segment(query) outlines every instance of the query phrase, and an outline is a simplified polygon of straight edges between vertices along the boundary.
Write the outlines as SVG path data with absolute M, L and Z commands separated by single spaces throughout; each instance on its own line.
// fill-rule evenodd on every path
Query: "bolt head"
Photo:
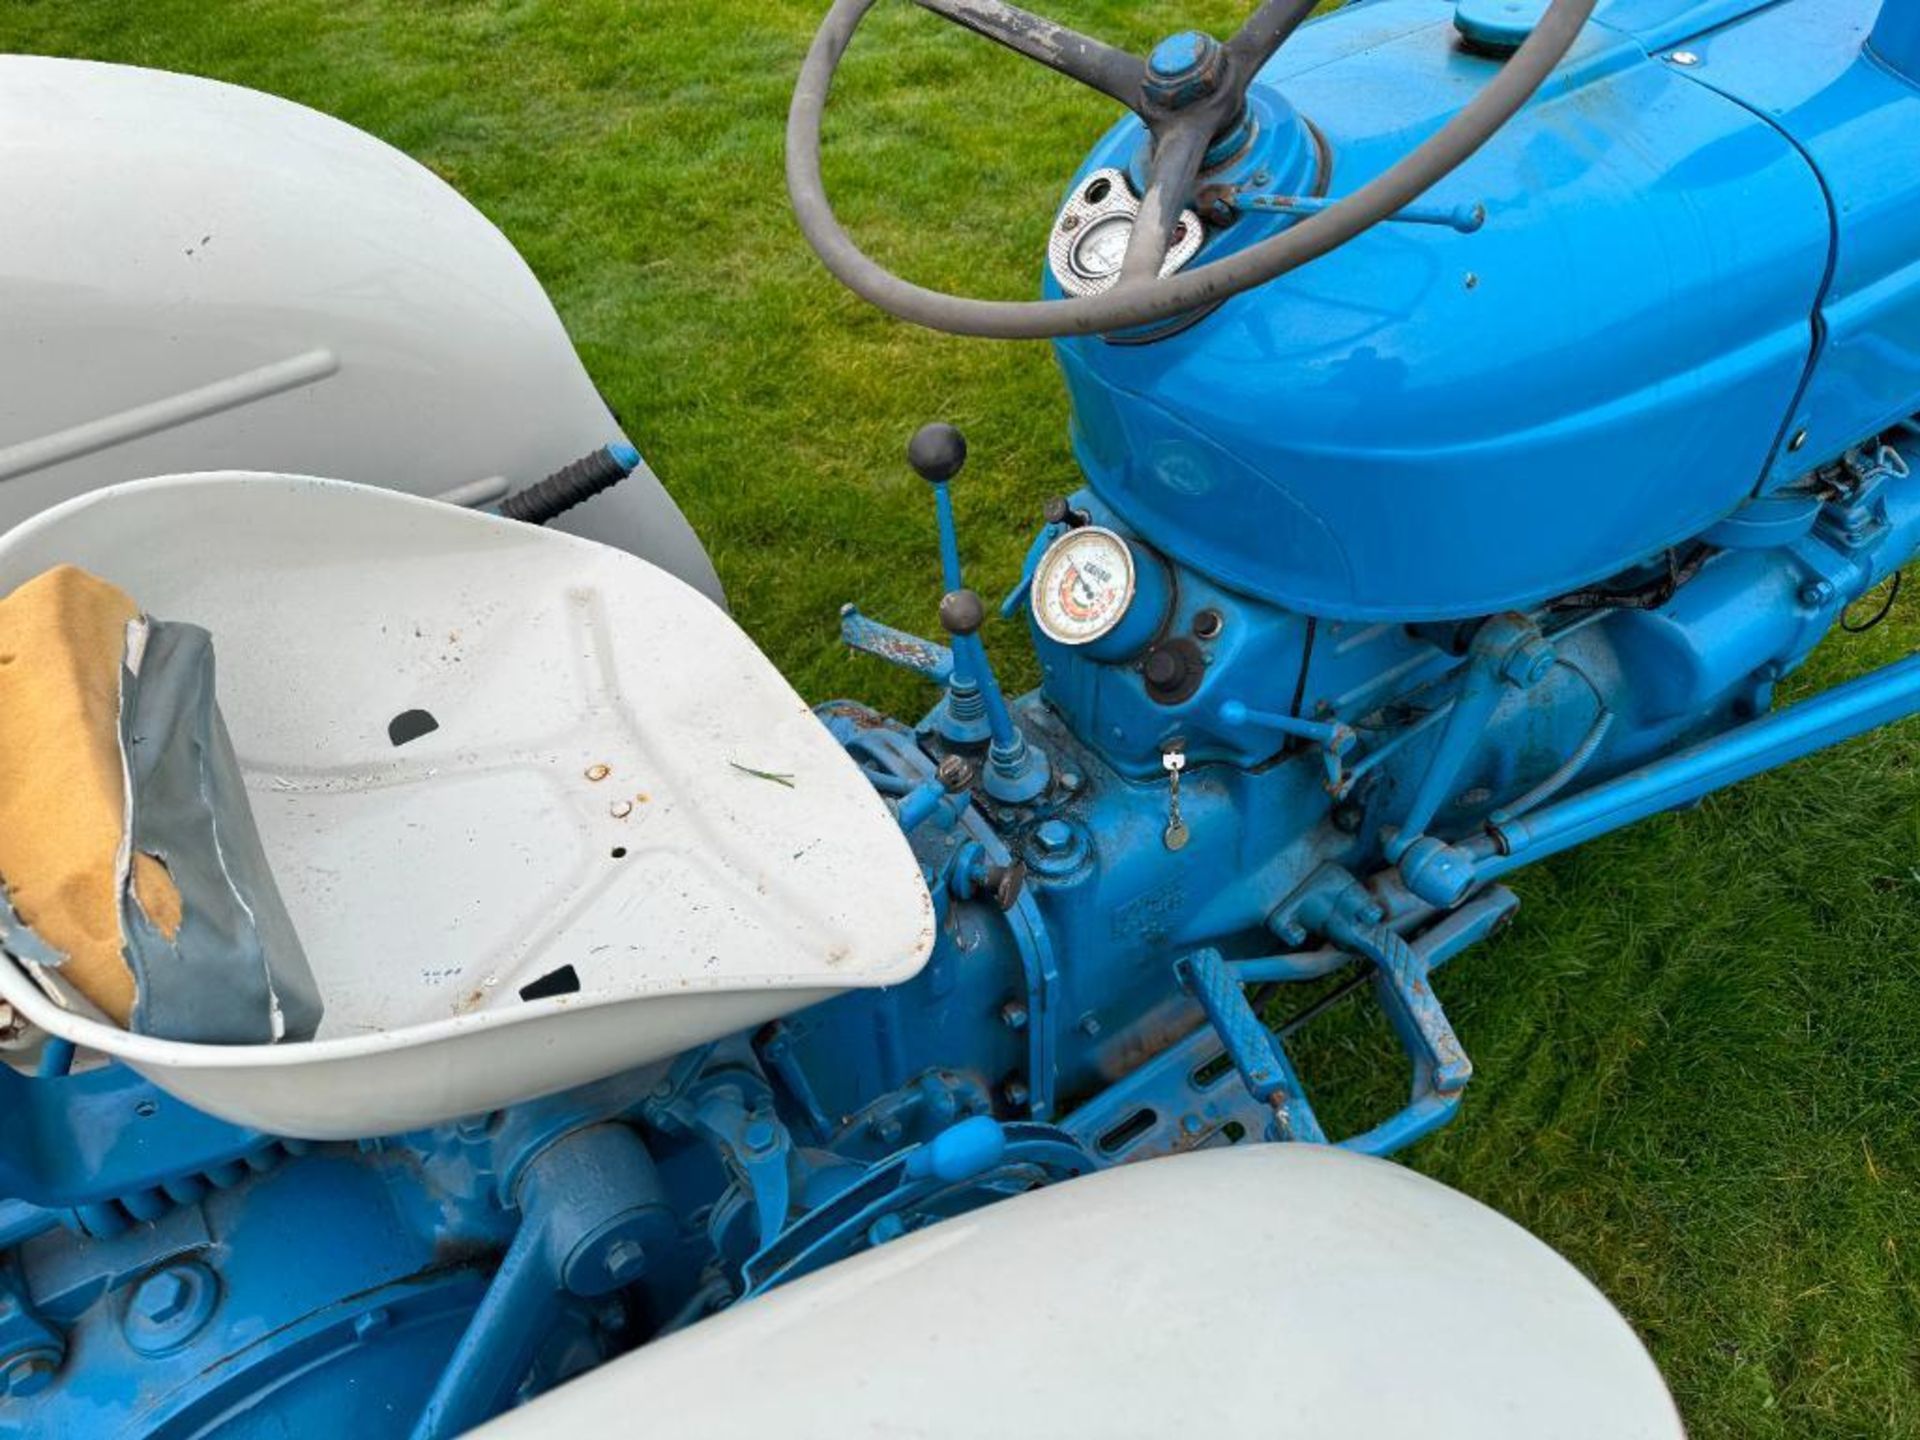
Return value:
M 1550 643 L 1537 635 L 1519 641 L 1507 656 L 1502 668 L 1503 675 L 1509 682 L 1524 688 L 1529 688 L 1545 679 L 1556 661 L 1555 653 Z
M 144 1319 L 160 1325 L 170 1321 L 185 1313 L 191 1301 L 191 1288 L 186 1277 L 176 1270 L 163 1270 L 146 1278 L 138 1285 L 130 1302 L 130 1309 Z
M 1029 1022 L 1029 1013 L 1026 1005 L 1018 1001 L 1008 1001 L 1001 1007 L 1000 1018 L 1009 1029 L 1017 1031 L 1024 1029 Z
M 1034 832 L 1035 843 L 1042 853 L 1048 855 L 1062 855 L 1072 848 L 1074 840 L 1073 828 L 1067 822 L 1056 819 L 1044 821 Z
M 949 754 L 941 760 L 937 768 L 937 777 L 945 788 L 955 793 L 971 788 L 977 777 L 977 767 L 965 757 L 955 754 Z
M 775 1144 L 776 1134 L 773 1124 L 765 1120 L 754 1120 L 745 1127 L 743 1138 L 746 1148 L 756 1153 L 768 1150 Z
M 25 1399 L 43 1391 L 51 1384 L 57 1372 L 57 1364 L 53 1358 L 42 1352 L 34 1352 L 15 1359 L 0 1370 L 0 1394 L 12 1398 Z
M 629 1284 L 638 1279 L 646 1268 L 646 1256 L 644 1247 L 637 1240 L 622 1239 L 616 1241 L 607 1248 L 604 1258 L 605 1269 L 610 1279 L 617 1285 Z
M 219 1281 L 213 1271 L 197 1260 L 181 1259 L 147 1275 L 135 1285 L 129 1295 L 122 1330 L 130 1347 L 142 1355 L 155 1356 L 168 1354 L 186 1345 L 204 1328 L 217 1309 L 220 1294 Z

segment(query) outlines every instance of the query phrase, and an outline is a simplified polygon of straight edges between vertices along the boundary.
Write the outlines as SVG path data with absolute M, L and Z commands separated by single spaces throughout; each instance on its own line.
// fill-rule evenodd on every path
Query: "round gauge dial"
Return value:
M 1126 615 L 1134 597 L 1136 580 L 1134 558 L 1125 540 L 1108 529 L 1089 525 L 1070 529 L 1050 546 L 1037 565 L 1031 588 L 1032 609 L 1043 633 L 1065 645 L 1086 645 L 1109 633 Z
M 1087 229 L 1073 248 L 1071 262 L 1074 268 L 1088 279 L 1097 280 L 1118 274 L 1132 233 L 1133 222 L 1130 217 L 1116 215 L 1098 220 Z

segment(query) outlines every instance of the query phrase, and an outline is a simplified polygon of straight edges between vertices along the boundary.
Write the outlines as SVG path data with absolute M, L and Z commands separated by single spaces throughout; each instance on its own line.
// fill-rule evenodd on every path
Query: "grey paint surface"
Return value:
M 1318 1440 L 1680 1440 L 1684 1433 L 1662 1379 L 1637 1337 L 1594 1286 L 1545 1245 L 1487 1207 L 1403 1167 L 1324 1146 L 1257 1144 L 1129 1164 L 1010 1199 L 916 1232 L 729 1309 L 562 1386 L 477 1432 L 488 1440 L 591 1439 L 638 1434 L 663 1437 L 930 1440 L 1195 1437 Z
M 81 61 L 0 55 L 0 384 L 0 529 L 86 489 L 147 475 L 238 468 L 318 474 L 431 496 L 498 475 L 522 486 L 620 435 L 539 283 L 504 236 L 458 194 L 407 156 L 347 125 L 287 101 L 202 79 Z M 615 545 L 659 564 L 718 601 L 721 587 L 699 541 L 651 471 L 643 471 L 561 519 L 555 527 Z
M 122 928 L 138 991 L 132 1029 L 172 1039 L 216 1043 L 265 1043 L 311 1039 L 323 1012 L 322 998 L 274 878 L 249 807 L 238 761 L 215 700 L 215 663 L 212 636 L 200 626 L 150 619 L 139 626 L 143 638 L 123 669 L 120 738 L 126 784 L 129 852 L 150 854 L 162 863 L 182 896 L 182 920 L 170 938 L 146 915 L 129 885 L 120 896 Z

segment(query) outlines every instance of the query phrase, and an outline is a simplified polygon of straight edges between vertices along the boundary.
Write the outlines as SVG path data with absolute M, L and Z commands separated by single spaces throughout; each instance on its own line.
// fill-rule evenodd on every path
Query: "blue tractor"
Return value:
M 834 216 L 820 177 L 820 126 L 834 72 L 873 0 L 835 0 L 804 63 L 788 121 L 787 179 L 802 231 L 836 277 L 903 320 L 961 335 L 1054 342 L 1083 476 L 1044 503 L 1019 584 L 1001 599 L 970 589 L 951 502 L 967 443 L 937 422 L 910 441 L 940 535 L 942 636 L 913 636 L 848 606 L 844 642 L 924 677 L 938 698 L 917 722 L 842 700 L 808 709 L 722 612 L 711 567 L 588 383 L 537 286 L 490 226 L 403 158 L 309 111 L 180 77 L 28 59 L 0 62 L 0 110 L 53 192 L 21 243 L 47 299 L 0 348 L 0 374 L 37 398 L 1 417 L 0 465 L 19 524 L 0 544 L 0 924 L 13 1064 L 0 1067 L 0 1433 L 36 1437 L 530 1434 L 1167 1434 L 1676 1435 L 1679 1423 L 1650 1360 L 1604 1300 L 1548 1250 L 1472 1202 L 1380 1161 L 1456 1115 L 1474 1070 L 1434 972 L 1514 914 L 1514 870 L 1920 709 L 1920 657 L 1776 709 L 1774 690 L 1832 629 L 1885 615 L 1920 527 L 1920 0 L 1361 0 L 1310 21 L 1311 0 L 1268 0 L 1230 40 L 1178 33 L 1139 58 L 997 0 L 916 3 L 1098 91 L 1126 110 L 1066 186 L 1033 302 L 981 301 L 923 290 L 869 260 Z M 1356 991 L 1380 1006 L 1406 1054 L 1406 1102 L 1351 1134 L 1326 1123 L 1289 1041 Z M 212 274 L 144 253 L 137 224 L 187 183 L 248 257 Z M 1044 678 L 1029 695 L 1003 694 L 984 638 L 995 613 L 1025 625 Z M 74 242 L 92 207 L 119 222 L 105 256 Z

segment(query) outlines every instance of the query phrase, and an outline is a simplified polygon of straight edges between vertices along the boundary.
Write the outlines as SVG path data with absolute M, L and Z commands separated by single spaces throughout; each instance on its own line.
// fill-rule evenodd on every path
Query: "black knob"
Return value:
M 1057 495 L 1047 499 L 1043 504 L 1043 520 L 1050 525 L 1064 525 L 1070 528 L 1077 528 L 1088 523 L 1089 518 L 1085 512 L 1075 509 L 1066 497 Z
M 1186 636 L 1158 641 L 1142 660 L 1141 669 L 1149 698 L 1160 704 L 1172 705 L 1184 702 L 1197 691 L 1204 676 L 1206 664 L 1204 653 L 1194 640 Z
M 1185 668 L 1178 654 L 1168 649 L 1159 649 L 1150 653 L 1145 662 L 1144 671 L 1148 683 L 1157 689 L 1171 689 L 1177 687 L 1184 677 Z
M 947 482 L 960 471 L 966 459 L 967 449 L 965 438 L 955 426 L 941 422 L 934 422 L 921 427 L 910 440 L 907 453 L 910 465 L 922 479 L 935 484 Z
M 985 619 L 985 608 L 980 596 L 970 588 L 947 592 L 940 602 L 939 615 L 942 626 L 950 635 L 961 636 L 972 635 L 979 630 Z

